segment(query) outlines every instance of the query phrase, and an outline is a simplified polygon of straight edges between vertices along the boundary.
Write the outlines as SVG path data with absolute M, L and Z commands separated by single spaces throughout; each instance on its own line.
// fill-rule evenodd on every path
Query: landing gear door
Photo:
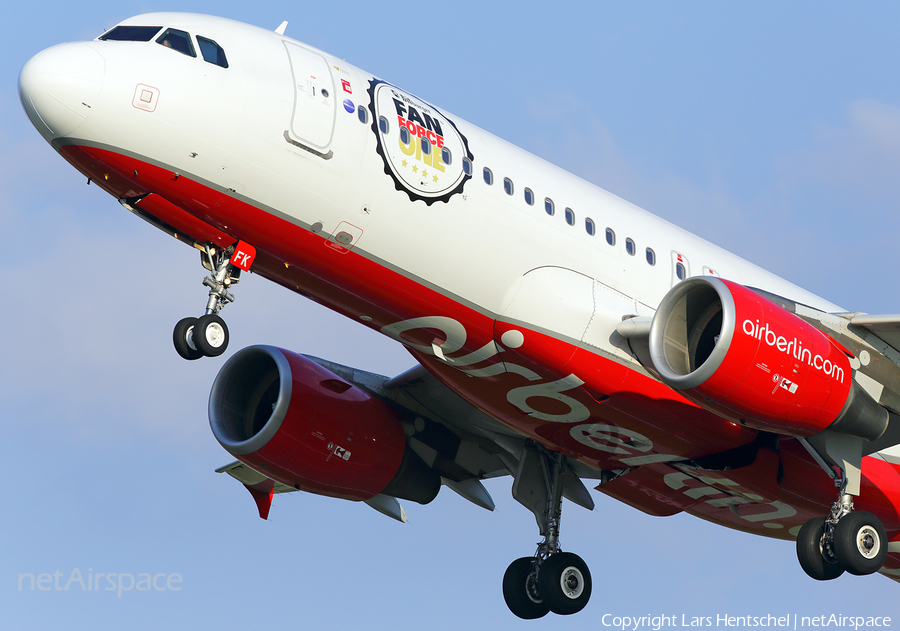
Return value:
M 284 42 L 290 62 L 294 88 L 294 105 L 291 122 L 288 131 L 289 139 L 324 156 L 329 150 L 334 132 L 336 94 L 329 65 L 321 55 L 290 42 Z

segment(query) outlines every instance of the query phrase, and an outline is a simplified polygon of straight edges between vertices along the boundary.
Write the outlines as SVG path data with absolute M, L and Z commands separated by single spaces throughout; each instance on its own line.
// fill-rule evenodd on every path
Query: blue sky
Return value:
M 159 9 L 212 13 L 271 28 L 288 19 L 288 35 L 331 52 L 854 311 L 899 312 L 895 254 L 900 218 L 900 85 L 897 74 L 899 8 L 890 3 L 550 2 L 374 3 L 370 2 L 266 3 L 188 1 L 180 4 L 90 0 L 78 3 L 13 3 L 0 55 L 0 275 L 0 410 L 5 448 L 0 537 L 0 625 L 15 629 L 188 628 L 496 628 L 601 629 L 604 615 L 897 615 L 899 586 L 881 575 L 818 584 L 801 573 L 792 544 L 727 531 L 688 516 L 651 518 L 594 492 L 594 513 L 565 504 L 562 545 L 586 558 L 596 578 L 592 602 L 582 614 L 521 623 L 506 610 L 500 591 L 501 576 L 512 559 L 531 554 L 538 539 L 532 515 L 510 498 L 508 478 L 487 483 L 498 505 L 491 514 L 444 490 L 429 507 L 405 503 L 410 523 L 400 525 L 359 504 L 297 494 L 276 498 L 269 522 L 259 520 L 248 492 L 213 469 L 232 460 L 209 433 L 206 406 L 211 381 L 227 357 L 184 363 L 171 348 L 171 328 L 180 317 L 201 312 L 206 297 L 196 253 L 135 219 L 58 157 L 31 126 L 18 103 L 15 78 L 28 57 L 58 42 L 92 38 L 127 16 Z M 245 277 L 227 311 L 232 352 L 254 343 L 270 343 L 388 375 L 407 369 L 413 360 L 400 346 L 253 276 Z M 18 575 L 61 572 L 67 578 L 76 568 L 82 573 L 181 575 L 180 591 L 19 591 Z

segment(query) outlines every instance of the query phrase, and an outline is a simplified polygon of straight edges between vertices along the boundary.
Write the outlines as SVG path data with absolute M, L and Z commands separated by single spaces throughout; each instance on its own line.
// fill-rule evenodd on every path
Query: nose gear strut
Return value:
M 203 279 L 203 285 L 209 288 L 209 296 L 204 315 L 198 318 L 191 317 L 185 318 L 177 323 L 173 332 L 173 343 L 179 355 L 188 360 L 194 360 L 204 356 L 215 357 L 225 352 L 229 341 L 229 332 L 224 320 L 218 315 L 225 305 L 234 301 L 234 297 L 228 289 L 239 281 L 241 269 L 232 264 L 231 257 L 235 250 L 235 245 L 223 250 L 219 250 L 207 243 L 201 252 L 201 263 L 211 274 Z

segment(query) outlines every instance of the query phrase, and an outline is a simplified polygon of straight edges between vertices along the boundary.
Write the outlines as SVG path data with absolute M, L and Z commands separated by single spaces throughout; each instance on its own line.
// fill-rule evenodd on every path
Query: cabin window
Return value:
M 148 42 L 161 30 L 162 26 L 123 26 L 115 27 L 97 39 L 107 41 L 131 41 Z
M 605 234 L 607 243 L 611 246 L 614 246 L 616 242 L 616 236 L 614 231 L 610 228 L 606 228 Z
M 686 269 L 684 264 L 679 261 L 676 265 L 676 275 L 679 280 L 684 280 L 686 277 Z
M 421 136 L 420 142 L 421 148 L 423 155 L 430 155 L 431 153 L 432 145 L 430 141 L 426 136 Z
M 493 185 L 493 176 L 492 172 L 488 167 L 484 167 L 483 171 L 483 175 L 485 183 L 489 185 Z
M 586 217 L 585 222 L 585 230 L 590 236 L 594 236 L 595 232 L 595 225 L 592 219 Z
M 626 250 L 629 255 L 634 256 L 636 252 L 636 247 L 635 242 L 630 238 L 626 238 Z
M 565 210 L 565 219 L 567 224 L 571 226 L 575 226 L 575 214 L 572 209 L 567 207 Z
M 452 164 L 452 154 L 448 147 L 442 147 L 441 152 L 441 160 L 444 165 L 448 165 Z
M 545 210 L 548 215 L 553 216 L 555 212 L 555 205 L 553 201 L 549 198 L 545 198 L 544 203 Z
M 399 128 L 400 134 L 400 141 L 405 145 L 409 147 L 411 140 L 410 132 L 406 126 L 402 126 Z
M 473 169 L 472 160 L 467 157 L 463 157 L 463 169 L 466 174 L 470 176 L 473 174 Z
M 202 56 L 205 61 L 219 66 L 223 68 L 228 68 L 228 63 L 223 49 L 215 41 L 198 35 L 197 40 L 200 50 Z
M 508 178 L 504 178 L 504 190 L 509 196 L 513 195 L 514 189 L 513 183 L 510 178 L 506 177 Z
M 532 190 L 526 187 L 524 190 L 524 198 L 526 203 L 531 207 L 534 203 L 534 195 Z
M 196 57 L 196 55 L 190 36 L 187 32 L 176 29 L 168 28 L 161 36 L 156 39 L 156 42 L 168 48 L 170 48 L 190 57 Z
M 379 129 L 383 135 L 387 135 L 389 132 L 389 123 L 387 119 L 382 115 L 379 119 Z M 407 144 L 409 143 L 404 143 Z
M 649 265 L 653 266 L 656 262 L 656 256 L 654 250 L 650 248 L 646 248 L 646 259 Z
M 357 109 L 358 118 L 361 123 L 366 124 L 368 120 L 368 111 L 365 106 L 361 105 Z

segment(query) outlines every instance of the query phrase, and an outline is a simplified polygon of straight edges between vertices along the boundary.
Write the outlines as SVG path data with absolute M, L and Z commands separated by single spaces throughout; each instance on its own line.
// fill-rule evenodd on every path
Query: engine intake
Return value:
M 304 356 L 270 346 L 253 346 L 240 351 L 228 360 L 217 376 L 212 388 L 209 405 L 210 426 L 219 443 L 239 460 L 284 484 L 304 491 L 352 500 L 365 500 L 381 493 L 425 504 L 434 499 L 440 488 L 440 477 L 408 448 L 400 420 L 388 406 Z
M 881 435 L 887 427 L 888 413 L 854 381 L 848 357 L 829 337 L 805 321 L 742 285 L 712 277 L 697 277 L 685 281 L 674 287 L 662 300 L 651 325 L 649 341 L 650 355 L 654 368 L 665 383 L 704 408 L 759 429 L 802 437 L 813 435 L 827 428 L 871 440 Z

